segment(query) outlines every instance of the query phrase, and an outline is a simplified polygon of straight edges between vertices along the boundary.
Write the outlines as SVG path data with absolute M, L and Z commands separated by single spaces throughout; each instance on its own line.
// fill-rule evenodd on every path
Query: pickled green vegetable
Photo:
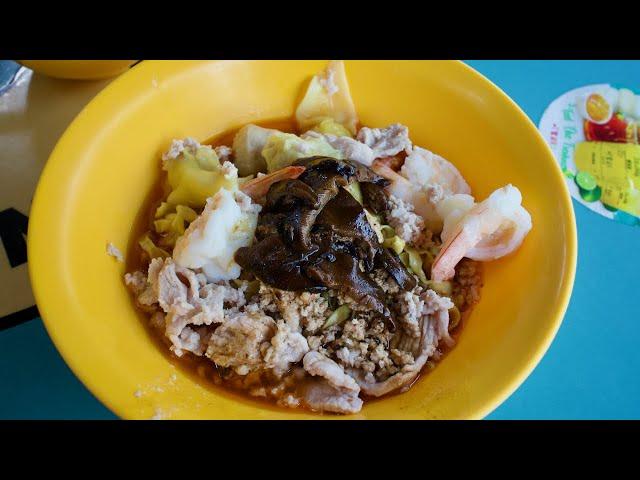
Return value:
M 381 231 L 385 239 L 389 239 L 392 238 L 397 235 L 395 231 L 391 226 L 387 225 L 382 225 L 381 227 Z
M 254 280 L 249 282 L 244 294 L 246 299 L 248 300 L 258 293 L 260 286 L 260 281 L 258 280 Z
M 403 239 L 396 235 L 391 238 L 388 238 L 383 241 L 383 246 L 391 249 L 397 254 L 399 254 L 405 249 L 406 243 Z
M 357 182 L 352 182 L 346 187 L 345 188 L 362 206 L 363 203 L 363 198 L 360 186 L 361 185 Z
M 456 307 L 455 306 L 449 310 L 449 328 L 448 326 L 449 331 L 451 331 L 455 329 L 459 324 L 461 319 L 461 314 L 460 310 Z
M 423 266 L 422 267 L 424 271 L 430 271 L 435 257 L 429 250 L 424 250 L 420 251 L 422 258 L 423 262 Z
M 324 324 L 322 328 L 325 329 L 330 327 L 334 325 L 338 325 L 342 323 L 348 319 L 351 315 L 351 310 L 349 306 L 345 305 L 341 305 L 333 312 L 331 314 L 327 319 Z
M 452 294 L 452 286 L 451 282 L 447 281 L 437 281 L 429 280 L 425 283 L 427 287 L 433 290 L 440 295 L 450 297 Z
M 405 265 L 408 268 L 417 276 L 419 280 L 422 284 L 426 284 L 428 280 L 422 267 L 422 258 L 417 250 L 409 246 L 405 246 L 404 251 L 399 255 L 401 260 Z
M 379 215 L 375 215 L 370 212 L 365 208 L 364 211 L 366 215 L 368 221 L 371 226 L 375 232 L 379 243 L 383 243 L 384 239 L 385 239 L 383 235 L 382 230 L 381 219 Z

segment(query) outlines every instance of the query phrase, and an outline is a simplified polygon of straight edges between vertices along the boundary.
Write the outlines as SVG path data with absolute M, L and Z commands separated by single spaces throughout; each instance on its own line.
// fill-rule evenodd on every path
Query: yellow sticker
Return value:
M 581 142 L 575 145 L 574 161 L 578 171 L 587 171 L 595 178 L 602 191 L 601 202 L 636 216 L 640 215 L 640 165 L 640 145 L 604 142 Z

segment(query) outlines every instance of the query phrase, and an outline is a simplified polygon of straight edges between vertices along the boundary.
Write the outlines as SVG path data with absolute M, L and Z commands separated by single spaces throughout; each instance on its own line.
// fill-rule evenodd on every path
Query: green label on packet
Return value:
M 582 87 L 566 93 L 552 102 L 544 113 L 539 125 L 540 132 L 548 143 L 560 165 L 573 198 L 598 214 L 626 224 L 640 226 L 640 146 L 639 141 L 640 97 L 627 88 L 616 89 L 607 84 L 599 84 Z
M 574 158 L 576 166 L 581 172 L 588 173 L 602 189 L 601 201 L 607 205 L 636 216 L 640 216 L 640 190 L 635 186 L 640 186 L 640 145 L 600 142 L 582 142 L 576 146 Z

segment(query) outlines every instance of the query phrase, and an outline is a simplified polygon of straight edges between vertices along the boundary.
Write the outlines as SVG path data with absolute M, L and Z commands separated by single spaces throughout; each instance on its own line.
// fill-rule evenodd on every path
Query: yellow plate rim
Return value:
M 482 419 L 498 407 L 522 384 L 535 368 L 549 348 L 564 318 L 570 299 L 575 279 L 578 246 L 575 216 L 570 195 L 560 168 L 550 148 L 533 123 L 520 107 L 503 91 L 486 77 L 461 61 L 455 60 L 451 62 L 456 64 L 512 106 L 521 121 L 525 123 L 546 155 L 539 160 L 546 163 L 543 168 L 550 168 L 554 173 L 554 179 L 563 193 L 561 206 L 569 222 L 566 226 L 567 234 L 565 250 L 567 260 L 559 296 L 553 315 L 554 321 L 549 327 L 543 340 L 539 343 L 529 361 L 517 374 L 504 383 L 503 387 L 487 397 L 471 419 Z M 98 109 L 106 100 L 125 85 L 143 68 L 152 68 L 154 63 L 159 61 L 143 61 L 119 76 L 89 102 L 70 124 L 56 144 L 43 170 L 34 195 L 30 215 L 29 232 L 36 230 L 41 218 L 47 214 L 47 204 L 51 204 L 53 200 L 45 197 L 47 185 L 55 180 L 50 176 L 56 162 L 72 162 L 59 153 L 60 145 L 72 137 L 79 124 L 92 116 L 105 113 Z M 98 379 L 86 372 L 79 360 L 74 359 L 73 352 L 68 348 L 62 333 L 58 331 L 54 320 L 48 316 L 48 305 L 46 297 L 42 293 L 45 289 L 36 272 L 40 269 L 39 257 L 34 254 L 38 247 L 38 239 L 28 235 L 28 258 L 36 260 L 28 262 L 28 270 L 34 295 L 44 326 L 57 349 L 71 370 L 92 394 L 111 411 L 121 418 L 128 418 L 127 412 L 116 407 L 108 397 L 98 394 Z M 215 60 L 211 62 L 222 62 L 225 60 Z

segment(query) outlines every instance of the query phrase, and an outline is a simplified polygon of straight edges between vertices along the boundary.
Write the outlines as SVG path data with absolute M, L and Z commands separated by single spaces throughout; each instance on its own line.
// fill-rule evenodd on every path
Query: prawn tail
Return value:
M 273 184 L 283 180 L 294 179 L 300 176 L 304 172 L 305 168 L 304 166 L 288 166 L 266 175 L 251 180 L 240 187 L 241 191 L 249 196 L 255 201 L 265 196 Z
M 464 228 L 459 228 L 456 233 L 447 240 L 434 260 L 431 271 L 431 279 L 435 281 L 447 281 L 454 277 L 455 273 L 455 267 L 466 254 L 470 243 L 469 235 Z
M 376 159 L 372 164 L 371 169 L 377 174 L 391 181 L 405 181 L 407 180 L 390 167 L 384 160 L 380 159 Z

